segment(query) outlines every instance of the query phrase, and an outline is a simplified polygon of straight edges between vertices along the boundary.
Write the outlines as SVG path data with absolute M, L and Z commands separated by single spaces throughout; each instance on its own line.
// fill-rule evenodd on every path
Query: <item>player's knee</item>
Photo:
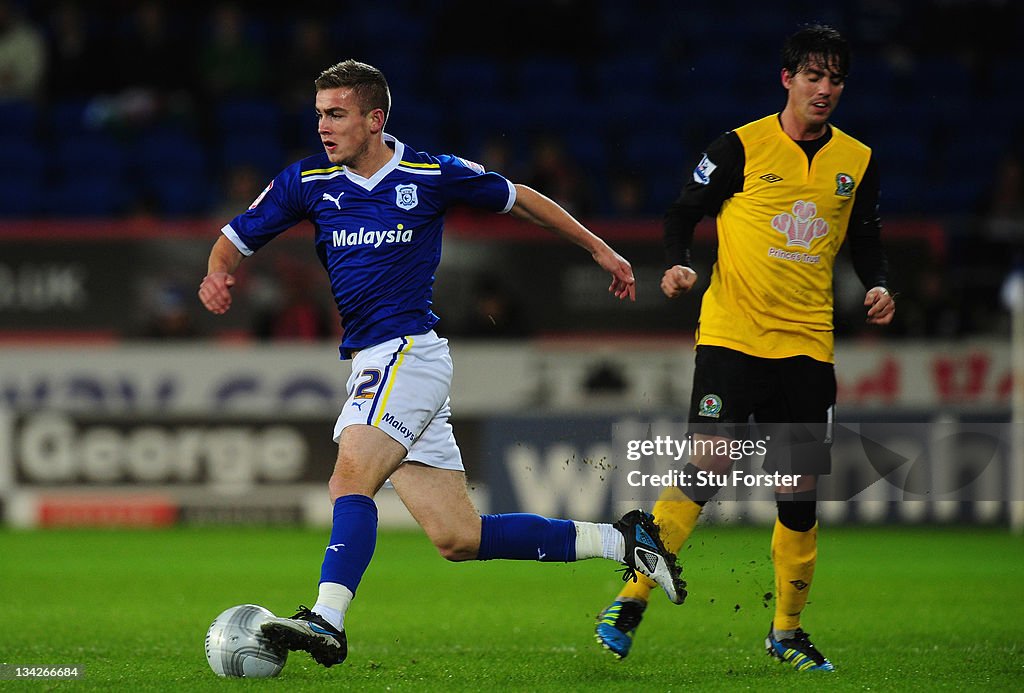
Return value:
M 380 487 L 374 480 L 366 479 L 350 474 L 340 473 L 336 471 L 332 475 L 328 481 L 328 490 L 332 504 L 338 498 L 347 495 L 355 494 L 364 495 L 373 498 Z
M 475 559 L 478 551 L 478 547 L 473 547 L 467 543 L 454 542 L 450 543 L 436 543 L 435 545 L 440 555 L 446 560 L 453 562 L 461 562 Z
M 328 481 L 328 489 L 330 498 L 332 503 L 335 502 L 338 498 L 348 494 L 347 486 L 337 474 L 333 474 Z
M 449 561 L 458 562 L 472 560 L 477 557 L 479 550 L 479 536 L 474 537 L 468 533 L 449 532 L 442 535 L 431 537 L 435 547 L 443 558 Z
M 815 491 L 787 494 L 776 494 L 776 499 L 779 522 L 788 529 L 798 532 L 806 532 L 813 528 L 817 521 L 816 512 L 816 496 Z
M 702 454 L 704 453 L 693 456 L 688 464 L 693 466 L 695 471 L 700 471 L 711 472 L 717 475 L 727 474 L 735 462 L 728 455 Z M 728 439 L 719 439 L 724 441 Z
M 718 476 L 710 477 L 706 476 L 707 469 L 698 466 L 690 462 L 685 465 L 683 472 L 683 478 L 687 481 L 679 488 L 683 495 L 702 507 L 716 495 L 721 487 L 714 479 Z

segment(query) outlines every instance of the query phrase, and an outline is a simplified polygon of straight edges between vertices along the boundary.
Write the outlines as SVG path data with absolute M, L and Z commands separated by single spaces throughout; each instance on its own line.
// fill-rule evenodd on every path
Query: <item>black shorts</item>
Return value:
M 828 474 L 831 470 L 831 447 L 836 385 L 834 365 L 803 356 L 774 359 L 755 357 L 725 347 L 697 346 L 689 422 L 691 434 L 715 435 L 740 440 L 763 440 L 767 449 L 764 465 L 765 470 L 785 474 Z M 748 426 L 751 418 L 756 426 Z

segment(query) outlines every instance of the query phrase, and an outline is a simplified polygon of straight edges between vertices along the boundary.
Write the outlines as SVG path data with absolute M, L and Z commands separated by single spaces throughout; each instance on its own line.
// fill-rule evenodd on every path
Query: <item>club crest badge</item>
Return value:
M 718 418 L 722 408 L 722 402 L 719 396 L 715 394 L 707 394 L 701 398 L 698 415 L 706 417 Z
M 410 210 L 416 207 L 418 203 L 417 188 L 416 184 L 403 184 L 396 186 L 396 205 L 401 208 L 406 210 Z
M 835 195 L 843 197 L 851 197 L 854 191 L 856 183 L 853 177 L 848 174 L 840 172 L 836 176 L 837 189 L 836 187 Z

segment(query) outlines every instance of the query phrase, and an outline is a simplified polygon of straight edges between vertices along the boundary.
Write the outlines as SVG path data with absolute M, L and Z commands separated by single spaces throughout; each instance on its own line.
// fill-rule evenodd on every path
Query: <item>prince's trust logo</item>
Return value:
M 799 200 L 794 203 L 791 213 L 783 213 L 775 216 L 771 223 L 773 228 L 787 236 L 787 246 L 796 246 L 809 249 L 811 241 L 829 234 L 829 225 L 823 218 L 814 218 L 817 211 L 816 203 Z
M 830 229 L 828 222 L 821 218 L 816 216 L 817 208 L 815 202 L 799 200 L 794 203 L 791 213 L 787 212 L 776 215 L 771 221 L 772 228 L 786 236 L 786 246 L 810 249 L 811 242 L 828 234 Z M 821 256 L 800 252 L 790 252 L 771 247 L 768 252 L 769 256 L 789 261 L 813 264 L 819 262 Z

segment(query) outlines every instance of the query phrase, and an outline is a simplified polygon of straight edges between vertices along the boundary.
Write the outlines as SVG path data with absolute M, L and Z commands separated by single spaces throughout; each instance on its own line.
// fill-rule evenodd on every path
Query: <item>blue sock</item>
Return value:
M 576 560 L 576 528 L 571 520 L 552 519 L 533 514 L 513 513 L 505 514 L 482 515 L 481 541 L 477 560 L 504 559 L 572 562 Z
M 376 505 L 372 499 L 363 495 L 353 494 L 340 497 L 334 503 L 332 533 L 322 566 L 321 582 L 338 583 L 345 586 L 354 594 L 371 559 L 375 548 L 378 521 Z

